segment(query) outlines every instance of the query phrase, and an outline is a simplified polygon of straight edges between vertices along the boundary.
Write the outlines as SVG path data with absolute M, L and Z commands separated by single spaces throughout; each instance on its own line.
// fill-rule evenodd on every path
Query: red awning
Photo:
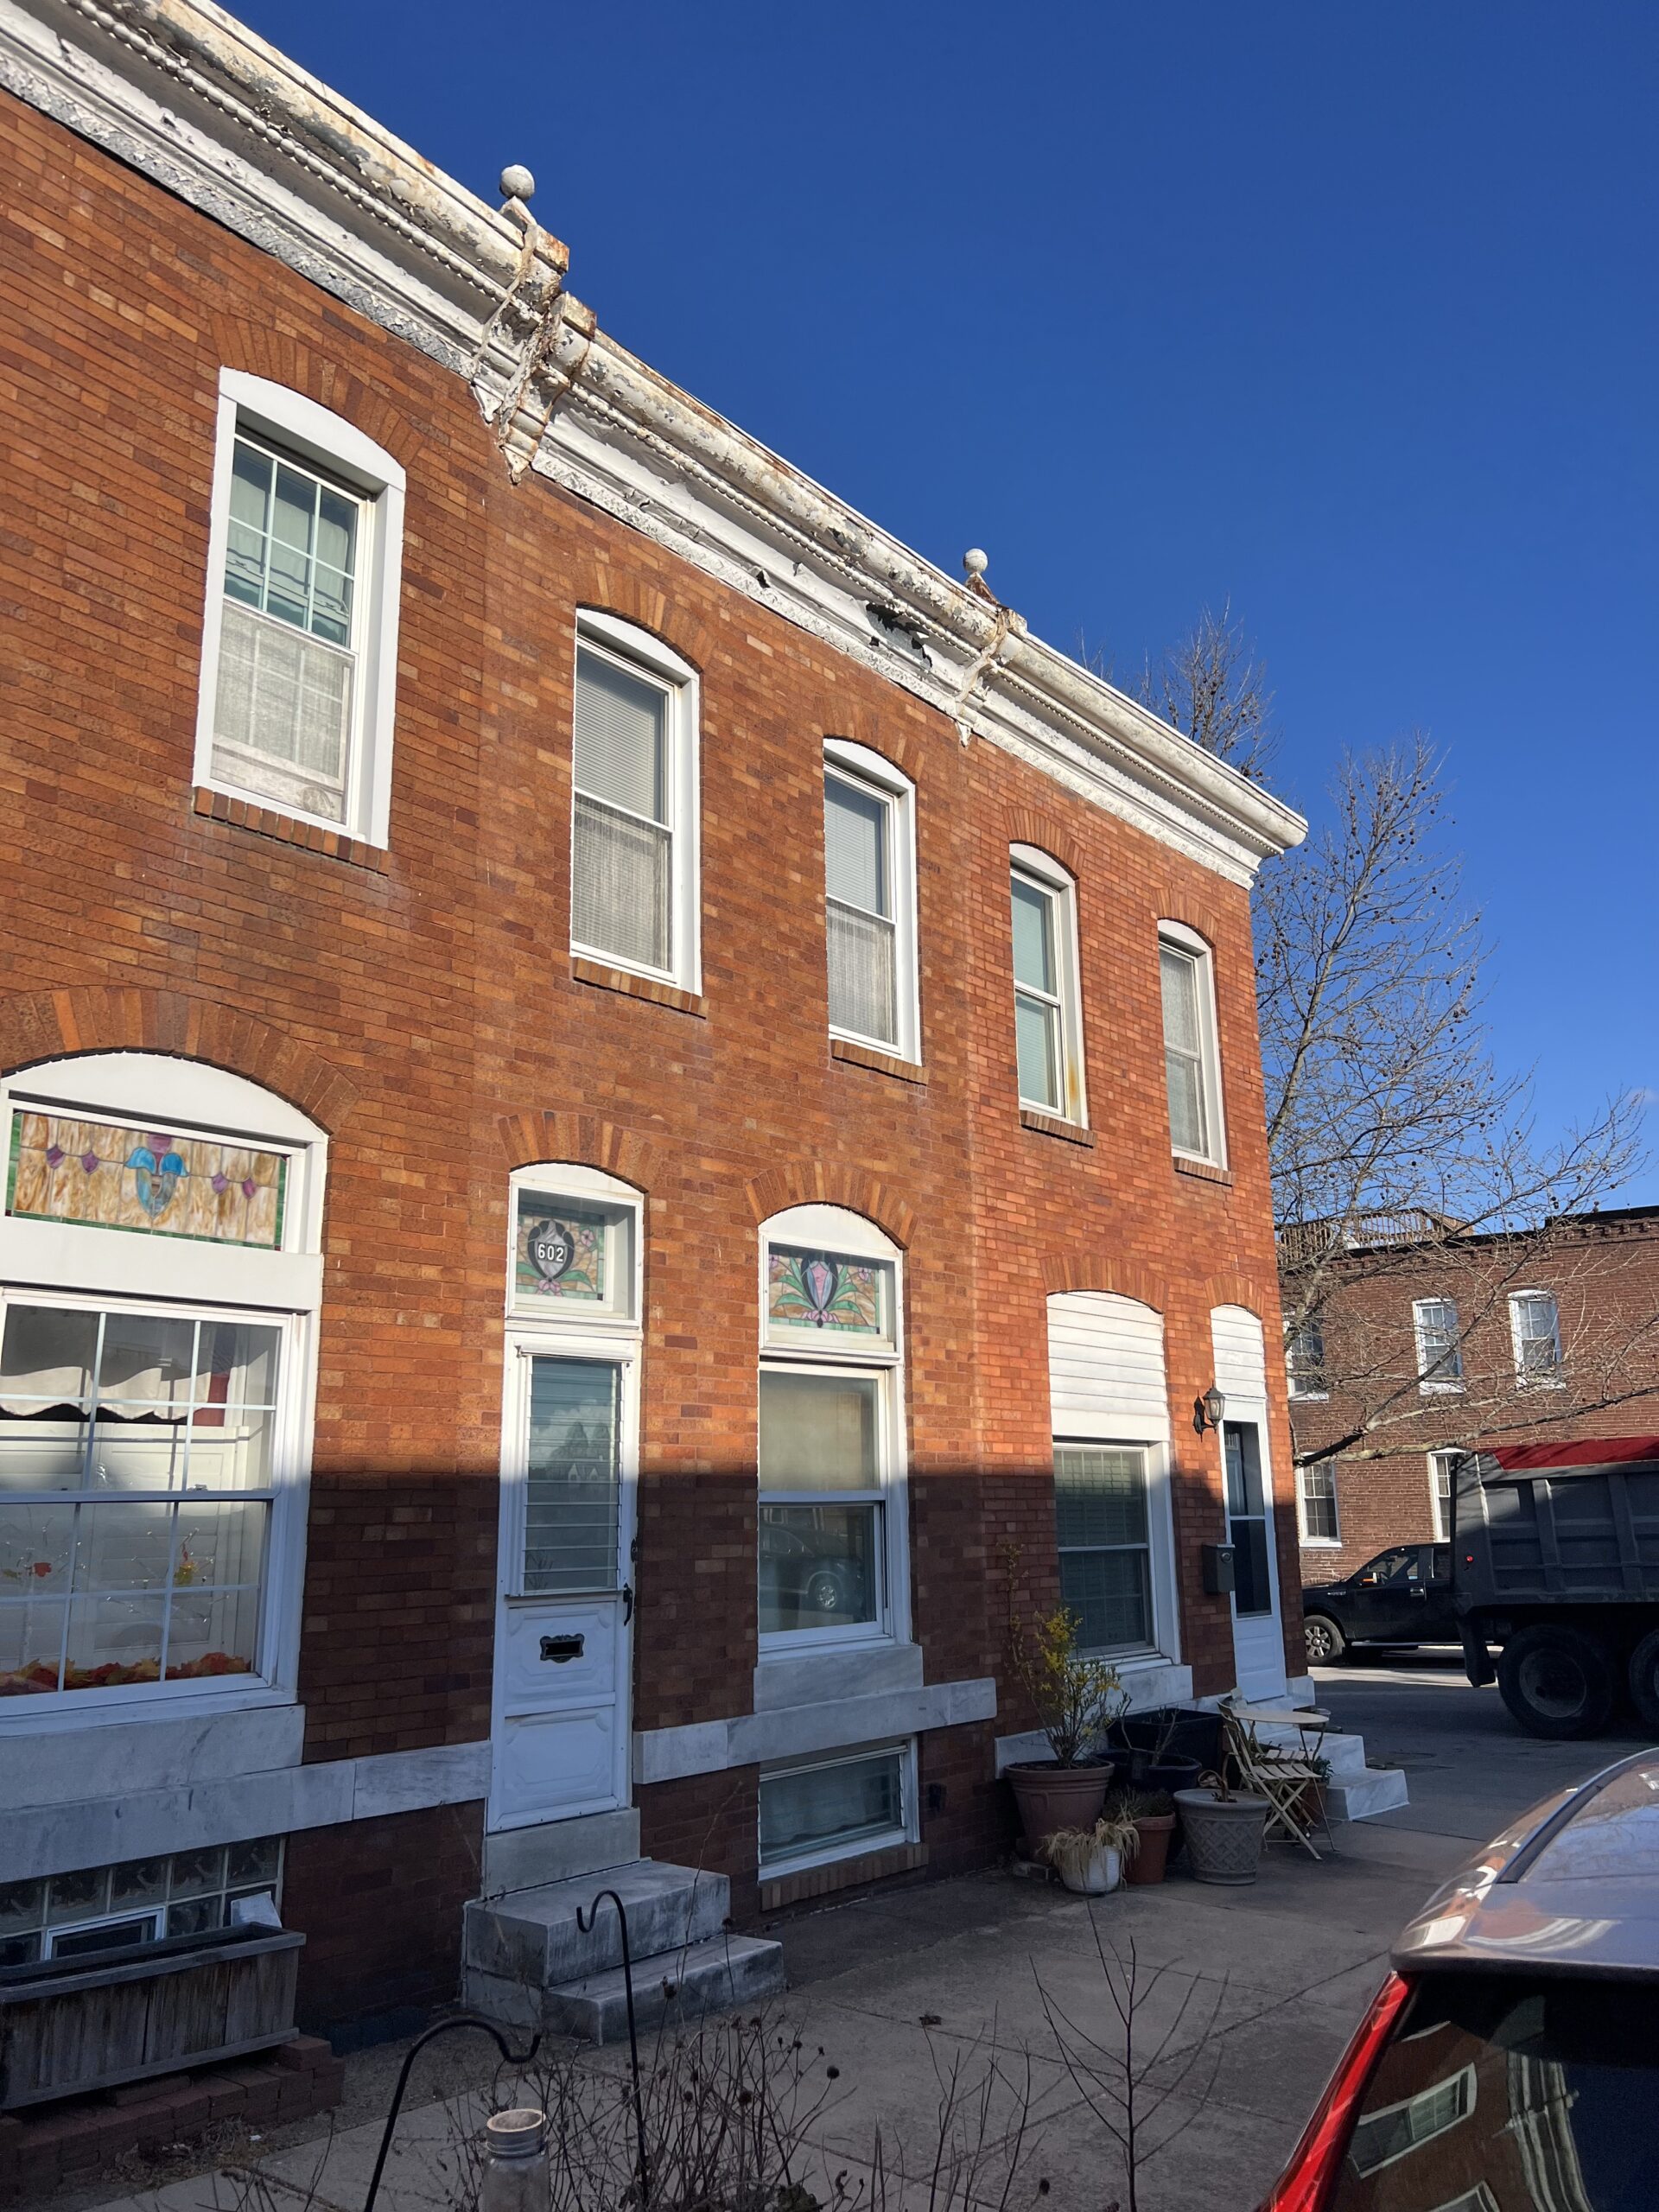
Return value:
M 1495 1459 L 1505 1471 L 1519 1472 L 1591 1465 L 1610 1465 L 1637 1462 L 1659 1461 L 1659 1435 L 1519 1445 L 1501 1445 L 1482 1447 L 1483 1454 Z

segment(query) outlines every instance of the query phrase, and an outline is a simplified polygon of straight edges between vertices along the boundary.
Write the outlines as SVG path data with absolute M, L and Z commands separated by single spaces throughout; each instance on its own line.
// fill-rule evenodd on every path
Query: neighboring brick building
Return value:
M 1450 1455 L 1485 1440 L 1519 1442 L 1628 1435 L 1649 1427 L 1659 1393 L 1659 1206 L 1567 1215 L 1525 1236 L 1395 1236 L 1343 1255 L 1325 1277 L 1317 1323 L 1292 1344 L 1289 1406 L 1299 1459 L 1353 1436 L 1350 1448 L 1298 1472 L 1298 1499 L 1304 1582 L 1335 1581 L 1394 1543 L 1430 1541 L 1444 1535 Z M 1281 1249 L 1290 1262 L 1299 1249 L 1292 1230 Z M 1300 1301 L 1294 1281 L 1286 1281 L 1286 1308 Z
M 1255 867 L 1301 835 L 1288 810 L 880 532 L 621 350 L 563 288 L 565 253 L 518 200 L 486 208 L 249 35 L 189 0 L 0 0 L 8 622 L 0 1113 L 7 1132 L 0 1494 L 0 1959 L 213 1925 L 280 1880 L 309 2021 L 385 2027 L 455 1993 L 463 1901 L 648 1853 L 728 1874 L 737 1917 L 831 1883 L 984 1862 L 1005 1843 L 997 1772 L 1030 1726 L 1002 1677 L 1009 1610 L 1065 1593 L 1145 1705 L 1230 1688 L 1281 1696 L 1301 1632 L 1248 909 Z M 1230 1535 L 1242 1560 L 1239 1602 L 1202 1593 L 1199 1548 Z M 1220 1382 L 1233 1490 L 1191 1408 Z

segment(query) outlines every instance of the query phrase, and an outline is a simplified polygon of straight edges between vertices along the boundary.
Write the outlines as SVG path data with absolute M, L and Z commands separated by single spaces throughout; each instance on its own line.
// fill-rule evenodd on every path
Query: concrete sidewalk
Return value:
M 1056 1890 L 993 1872 L 871 1897 L 781 1924 L 791 1986 L 780 2008 L 804 2044 L 811 2091 L 827 2099 L 807 2132 L 822 2171 L 803 2177 L 818 2196 L 868 2190 L 875 2138 L 883 2141 L 889 2208 L 925 2198 L 944 2079 L 978 2083 L 995 2070 L 984 2132 L 995 2145 L 1014 2126 L 1029 2088 L 1025 2164 L 1010 2202 L 1034 2202 L 1040 2179 L 1056 2212 L 1098 2212 L 1122 2190 L 1120 2157 L 1058 2048 L 1053 2013 L 1071 2023 L 1070 2039 L 1115 2034 L 1116 2020 L 1084 1902 Z M 1153 2120 L 1141 2195 L 1147 2212 L 1249 2212 L 1279 2171 L 1335 2058 L 1382 1976 L 1388 1942 L 1432 1885 L 1465 1853 L 1461 1841 L 1400 1828 L 1343 1826 L 1337 1855 L 1319 1865 L 1280 1842 L 1268 1846 L 1260 1882 L 1243 1890 L 1217 1889 L 1173 1874 L 1162 1886 L 1121 1891 L 1096 1907 L 1098 1930 L 1121 1955 L 1132 1942 L 1142 1976 L 1158 1975 L 1137 2026 L 1170 2042 L 1154 2079 L 1167 2099 Z M 248 2149 L 246 2164 L 104 2203 L 112 2212 L 296 2212 L 308 2199 L 344 2212 L 361 2207 L 383 2124 L 356 2116 L 390 2102 L 391 2067 L 372 2053 L 380 2094 L 370 2107 L 358 2061 L 342 2124 L 329 2136 L 312 2122 Z M 486 2103 L 489 2076 L 480 2069 L 467 2086 L 404 2111 L 379 2202 L 387 2212 L 425 2212 L 446 2203 Z M 995 2202 L 1014 2154 L 1005 2144 L 982 2158 L 973 2196 Z M 608 2049 L 579 2063 L 610 2070 L 626 2057 Z

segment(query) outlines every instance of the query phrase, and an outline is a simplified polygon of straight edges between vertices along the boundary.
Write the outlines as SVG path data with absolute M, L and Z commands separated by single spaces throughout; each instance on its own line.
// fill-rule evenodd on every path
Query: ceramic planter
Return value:
M 1164 1879 L 1177 1818 L 1173 1813 L 1162 1815 L 1149 1815 L 1138 1818 L 1135 1823 L 1139 1837 L 1138 1847 L 1125 1863 L 1124 1878 L 1128 1884 L 1139 1885 L 1160 1883 Z
M 1257 1879 L 1264 1827 L 1270 1808 L 1267 1798 L 1242 1793 L 1220 1800 L 1205 1788 L 1175 1792 L 1191 1872 L 1198 1880 L 1237 1886 Z
M 1014 1791 L 1022 1833 L 1028 1850 L 1036 1852 L 1046 1837 L 1065 1828 L 1091 1830 L 1103 1810 L 1115 1770 L 1109 1762 L 1067 1768 L 1052 1761 L 1015 1764 L 1005 1770 Z
M 1063 1863 L 1058 1868 L 1064 1885 L 1074 1893 L 1093 1896 L 1107 1894 L 1119 1886 L 1122 1868 L 1121 1854 L 1115 1847 L 1101 1847 L 1080 1866 Z

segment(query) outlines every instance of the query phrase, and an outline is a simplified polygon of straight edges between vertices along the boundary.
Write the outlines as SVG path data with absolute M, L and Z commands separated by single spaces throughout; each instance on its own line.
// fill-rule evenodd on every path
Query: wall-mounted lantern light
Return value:
M 1208 1390 L 1195 1399 L 1193 1408 L 1193 1426 L 1195 1432 L 1201 1436 L 1207 1428 L 1219 1429 L 1224 1414 L 1225 1406 L 1224 1395 L 1213 1382 Z

